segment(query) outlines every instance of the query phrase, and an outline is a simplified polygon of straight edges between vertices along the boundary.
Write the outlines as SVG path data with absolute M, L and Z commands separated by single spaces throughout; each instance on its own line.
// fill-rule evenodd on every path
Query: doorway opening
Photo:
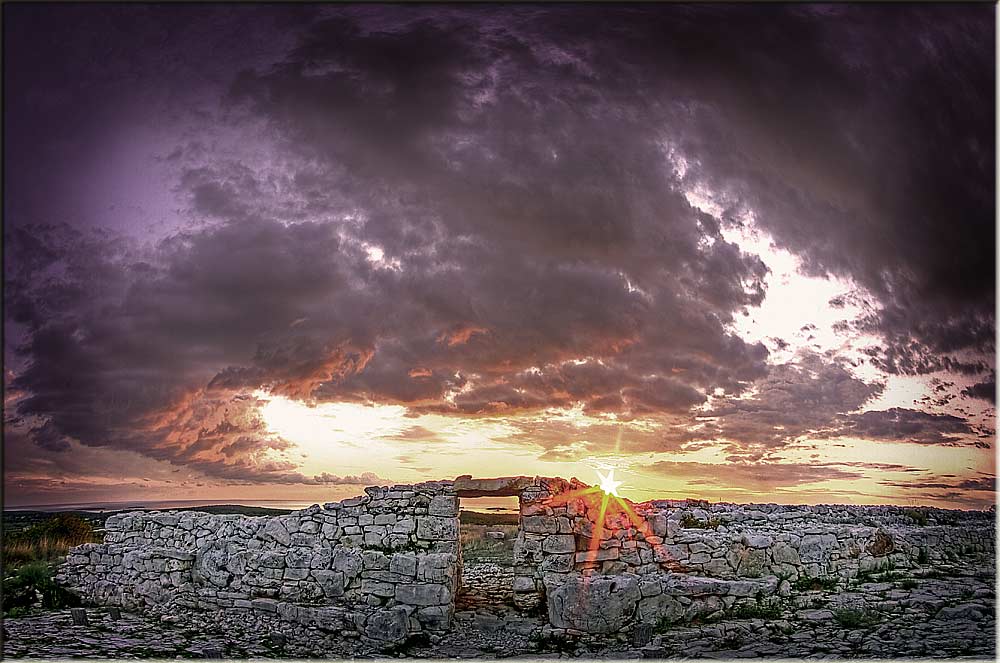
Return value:
M 519 533 L 519 499 L 515 496 L 487 496 L 483 497 L 462 497 L 460 503 L 461 585 L 456 601 L 456 610 L 468 610 L 477 611 L 513 607 L 514 549 Z

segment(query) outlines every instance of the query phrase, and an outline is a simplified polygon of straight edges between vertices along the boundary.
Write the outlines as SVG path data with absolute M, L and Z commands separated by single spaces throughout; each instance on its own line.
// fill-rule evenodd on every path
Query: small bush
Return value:
M 57 585 L 53 578 L 51 567 L 46 562 L 36 561 L 25 564 L 17 569 L 14 574 L 3 581 L 3 611 L 8 617 L 28 611 L 38 603 L 45 609 L 58 609 L 79 604 L 76 597 Z
M 538 637 L 535 641 L 536 648 L 540 651 L 553 651 L 561 653 L 572 652 L 575 648 L 575 642 L 567 636 L 554 634 L 545 634 Z
M 929 562 L 929 551 L 925 548 L 920 548 L 918 552 L 917 560 L 918 564 L 924 565 Z
M 793 586 L 798 591 L 811 591 L 815 590 L 832 591 L 837 587 L 839 580 L 837 577 L 829 576 L 812 578 L 801 576 L 796 581 Z
M 681 528 L 708 529 L 714 529 L 722 524 L 720 518 L 711 518 L 707 520 L 701 520 L 689 514 L 685 514 L 680 521 Z
M 834 611 L 834 618 L 843 628 L 856 628 L 868 626 L 875 624 L 881 621 L 880 617 L 875 611 L 850 608 L 841 608 Z
M 672 628 L 675 622 L 666 615 L 660 615 L 657 620 L 655 627 L 655 631 L 658 633 L 664 633 Z
M 916 588 L 918 584 L 916 580 L 912 578 L 905 578 L 900 584 L 900 588 L 909 590 Z
M 758 599 L 751 603 L 744 603 L 736 605 L 728 611 L 727 616 L 734 619 L 776 619 L 781 617 L 782 613 L 782 608 L 779 600 L 764 600 Z
M 906 511 L 905 515 L 911 519 L 917 526 L 927 526 L 929 519 L 929 511 L 926 509 L 912 509 Z
M 894 570 L 891 566 L 886 571 L 860 571 L 853 581 L 857 584 L 891 582 L 903 579 L 906 577 L 902 572 Z

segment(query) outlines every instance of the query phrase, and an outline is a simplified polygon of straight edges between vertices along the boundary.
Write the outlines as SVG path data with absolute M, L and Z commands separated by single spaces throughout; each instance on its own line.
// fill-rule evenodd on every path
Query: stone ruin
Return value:
M 388 647 L 419 633 L 441 633 L 450 629 L 462 580 L 459 511 L 461 497 L 517 496 L 520 504 L 519 530 L 514 548 L 512 591 L 516 608 L 546 615 L 551 630 L 579 634 L 627 634 L 650 626 L 712 618 L 742 604 L 788 597 L 794 584 L 808 578 L 841 583 L 888 568 L 910 569 L 960 561 L 992 565 L 995 534 L 994 513 L 880 506 L 807 506 L 712 504 L 697 500 L 658 500 L 637 504 L 611 497 L 574 479 L 531 477 L 476 479 L 466 475 L 455 480 L 365 489 L 365 495 L 276 517 L 253 517 L 186 512 L 132 512 L 108 518 L 104 542 L 74 547 L 58 574 L 58 581 L 89 603 L 156 613 L 184 610 L 240 612 L 263 627 L 292 624 Z

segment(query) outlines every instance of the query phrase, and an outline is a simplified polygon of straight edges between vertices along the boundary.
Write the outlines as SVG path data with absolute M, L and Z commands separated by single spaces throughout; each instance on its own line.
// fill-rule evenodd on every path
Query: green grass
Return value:
M 884 571 L 861 571 L 854 579 L 855 584 L 894 582 L 894 581 L 906 579 L 907 577 L 904 573 L 890 568 Z
M 56 584 L 53 577 L 53 565 L 44 561 L 33 561 L 22 565 L 3 579 L 3 608 L 5 617 L 14 617 L 28 614 L 35 606 L 48 610 L 64 608 L 78 604 L 78 599 Z
M 2 546 L 3 576 L 3 610 L 6 617 L 14 617 L 26 614 L 36 607 L 44 609 L 56 609 L 76 604 L 76 598 L 55 584 L 53 568 L 66 554 L 71 547 L 96 540 L 96 535 L 89 520 L 70 514 L 59 514 L 19 529 L 5 532 Z
M 764 600 L 758 598 L 752 603 L 744 603 L 733 606 L 726 614 L 728 618 L 739 619 L 777 619 L 781 617 L 783 611 L 780 601 L 776 599 Z
M 927 525 L 929 520 L 929 511 L 926 509 L 909 509 L 904 513 L 908 517 L 917 525 L 922 527 Z
M 845 608 L 841 608 L 833 611 L 834 617 L 838 624 L 845 628 L 856 628 L 870 626 L 881 621 L 881 617 L 877 612 L 865 609 Z
M 815 590 L 832 591 L 837 587 L 839 580 L 837 577 L 829 576 L 812 578 L 801 576 L 793 584 L 794 589 L 798 591 L 811 591 Z

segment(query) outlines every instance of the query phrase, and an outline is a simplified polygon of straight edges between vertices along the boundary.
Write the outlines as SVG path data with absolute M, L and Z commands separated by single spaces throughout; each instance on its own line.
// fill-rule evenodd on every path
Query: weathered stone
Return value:
M 777 543 L 772 549 L 772 558 L 775 563 L 784 564 L 789 564 L 797 566 L 801 563 L 798 551 L 787 543 Z
M 269 521 L 260 534 L 266 539 L 272 540 L 278 543 L 286 546 L 291 543 L 291 537 L 283 522 L 277 518 L 269 520 Z
M 622 575 L 614 577 L 593 576 L 587 577 L 577 576 L 551 588 L 547 586 L 548 606 L 551 623 L 558 628 L 571 628 L 590 633 L 612 633 L 618 631 L 635 610 L 640 597 L 638 577 L 633 575 Z
M 365 629 L 366 636 L 375 640 L 386 642 L 398 642 L 404 640 L 408 633 L 409 617 L 405 608 L 401 607 L 395 607 L 387 609 L 379 610 L 375 612 L 368 618 Z
M 428 515 L 435 516 L 454 517 L 458 515 L 458 497 L 454 495 L 435 495 L 430 501 L 428 508 Z
M 430 540 L 453 540 L 457 539 L 458 533 L 458 519 L 451 517 L 427 516 L 421 516 L 417 518 L 417 525 L 416 534 L 419 539 Z
M 575 555 L 571 554 L 551 554 L 545 556 L 539 567 L 541 571 L 566 572 L 571 571 L 574 566 L 574 559 Z
M 610 548 L 608 549 L 601 549 L 585 551 L 576 553 L 575 557 L 576 563 L 591 562 L 602 562 L 608 560 L 614 560 L 619 558 L 619 550 L 616 548 Z
M 799 555 L 803 563 L 813 562 L 823 562 L 829 560 L 830 552 L 837 546 L 837 540 L 835 535 L 826 534 L 828 535 L 807 535 L 802 538 L 799 548 Z
M 542 545 L 543 552 L 550 553 L 570 553 L 574 552 L 576 548 L 575 537 L 571 534 L 556 534 L 545 538 Z
M 395 598 L 399 603 L 422 606 L 435 605 L 444 605 L 450 601 L 451 596 L 447 587 L 439 584 L 400 584 L 395 586 Z
M 530 533 L 541 533 L 556 534 L 559 529 L 558 519 L 551 516 L 528 516 L 522 518 L 521 525 L 523 531 Z

